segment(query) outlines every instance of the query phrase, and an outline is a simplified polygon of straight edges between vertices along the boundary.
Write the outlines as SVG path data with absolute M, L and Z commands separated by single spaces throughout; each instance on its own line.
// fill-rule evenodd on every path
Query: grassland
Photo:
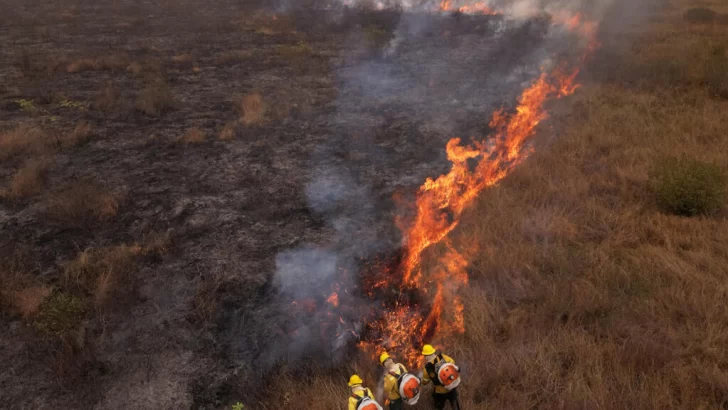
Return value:
M 376 55 L 393 36 L 389 14 L 352 14 L 336 24 L 317 26 L 319 15 L 273 18 L 222 0 L 192 19 L 187 10 L 195 1 L 175 3 L 100 2 L 98 9 L 62 2 L 8 8 L 4 56 L 9 60 L 0 88 L 0 253 L 0 400 L 14 408 L 228 408 L 238 400 L 253 409 L 341 409 L 347 400 L 347 376 L 356 371 L 374 388 L 381 370 L 367 357 L 333 369 L 322 361 L 300 365 L 280 363 L 264 374 L 256 374 L 263 349 L 284 334 L 270 291 L 276 253 L 302 243 L 326 243 L 335 233 L 309 208 L 304 188 L 314 175 L 310 161 L 327 141 L 326 161 L 355 169 L 375 188 L 370 196 L 391 199 L 392 187 L 405 178 L 414 186 L 441 170 L 442 151 L 447 137 L 481 131 L 485 106 L 451 111 L 422 109 L 445 99 L 449 76 L 408 72 L 402 81 L 406 86 L 427 84 L 427 93 L 388 99 L 339 87 L 332 73 Z M 723 200 L 712 211 L 689 217 L 674 213 L 654 191 L 654 173 L 666 159 L 683 157 L 716 166 L 696 175 L 728 170 L 728 7 L 717 0 L 694 2 L 675 0 L 605 44 L 585 70 L 582 87 L 573 96 L 551 103 L 529 159 L 499 185 L 484 192 L 465 214 L 452 242 L 477 251 L 469 269 L 471 286 L 465 291 L 467 332 L 444 347 L 466 371 L 460 398 L 467 409 L 719 409 L 728 407 L 728 214 Z M 444 21 L 437 29 L 446 33 L 403 48 L 402 64 L 426 68 L 431 61 L 414 58 L 450 50 L 458 35 L 479 35 L 488 24 Z M 506 52 L 487 64 L 456 58 L 491 75 Z M 341 57 L 353 34 L 368 46 Z M 385 212 L 370 225 L 391 229 L 392 215 Z M 442 249 L 432 248 L 424 260 L 434 259 Z M 420 74 L 427 81 L 405 83 Z M 161 10 L 158 20 L 145 18 Z

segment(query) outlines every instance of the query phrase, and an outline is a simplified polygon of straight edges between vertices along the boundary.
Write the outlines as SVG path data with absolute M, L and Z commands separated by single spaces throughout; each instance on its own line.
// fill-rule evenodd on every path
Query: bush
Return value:
M 78 297 L 68 294 L 59 292 L 52 295 L 44 300 L 41 304 L 37 319 L 34 324 L 37 331 L 49 335 L 60 336 L 73 329 L 79 325 L 83 316 L 84 309 L 83 302 Z
M 710 23 L 715 21 L 717 16 L 716 12 L 708 8 L 701 7 L 697 7 L 688 9 L 684 14 L 684 20 L 690 23 Z
M 726 190 L 726 176 L 722 169 L 715 165 L 688 158 L 684 156 L 680 158 L 669 158 L 658 162 L 650 174 L 650 184 L 660 205 L 665 209 L 679 215 L 691 216 L 699 214 L 708 214 L 716 211 L 723 207 Z

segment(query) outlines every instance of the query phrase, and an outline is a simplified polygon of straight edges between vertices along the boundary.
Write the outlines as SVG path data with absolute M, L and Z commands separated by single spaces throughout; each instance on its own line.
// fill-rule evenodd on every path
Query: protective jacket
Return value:
M 396 366 L 396 370 L 392 371 L 388 370 L 384 377 L 384 390 L 388 396 L 390 401 L 396 400 L 401 398 L 398 389 L 397 382 L 397 378 L 408 371 L 403 365 L 398 363 Z
M 450 357 L 446 355 L 442 354 L 438 354 L 432 361 L 426 363 L 424 368 L 422 381 L 424 385 L 430 384 L 431 380 L 435 387 L 434 392 L 436 394 L 447 394 L 449 391 L 442 385 L 438 379 L 435 369 L 436 365 L 441 361 L 443 361 L 455 365 L 455 361 Z
M 374 396 L 369 388 L 362 388 L 356 390 L 349 396 L 348 403 L 348 410 L 356 410 L 360 399 L 367 395 L 374 400 Z M 358 398 L 353 397 L 357 396 Z

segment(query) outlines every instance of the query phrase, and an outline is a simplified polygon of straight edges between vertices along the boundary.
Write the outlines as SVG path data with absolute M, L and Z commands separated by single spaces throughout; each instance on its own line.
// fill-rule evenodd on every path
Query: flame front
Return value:
M 375 324 L 379 338 L 360 342 L 360 347 L 375 356 L 381 348 L 398 352 L 400 359 L 412 364 L 419 363 L 418 349 L 422 344 L 446 340 L 453 335 L 464 332 L 464 305 L 458 292 L 468 283 L 467 268 L 473 249 L 462 251 L 454 248 L 446 238 L 458 225 L 461 215 L 483 189 L 493 186 L 505 177 L 532 152 L 527 143 L 534 135 L 538 125 L 548 117 L 544 106 L 547 101 L 572 94 L 578 88 L 576 77 L 587 56 L 596 49 L 596 25 L 583 20 L 580 14 L 564 20 L 554 19 L 570 31 L 586 35 L 590 45 L 573 66 L 563 64 L 550 71 L 542 70 L 541 74 L 520 96 L 514 113 L 502 109 L 494 113 L 489 124 L 493 133 L 484 140 L 465 144 L 458 138 L 451 139 L 446 146 L 447 157 L 452 164 L 451 171 L 435 179 L 428 178 L 418 191 L 416 199 L 416 215 L 409 223 L 398 220 L 398 225 L 403 232 L 405 254 L 400 271 L 388 276 L 391 285 L 399 288 L 403 292 L 414 288 L 429 302 L 429 306 L 407 303 L 402 296 L 396 305 L 388 309 L 383 320 Z M 425 268 L 422 264 L 424 250 L 443 242 L 446 250 L 436 265 Z M 453 8 L 451 1 L 443 1 L 440 6 L 443 11 Z
M 453 6 L 453 0 L 442 0 L 439 5 L 439 10 L 443 12 L 451 12 L 456 11 L 467 14 L 499 15 L 500 13 L 490 7 L 484 2 L 475 2 L 468 4 L 460 6 Z

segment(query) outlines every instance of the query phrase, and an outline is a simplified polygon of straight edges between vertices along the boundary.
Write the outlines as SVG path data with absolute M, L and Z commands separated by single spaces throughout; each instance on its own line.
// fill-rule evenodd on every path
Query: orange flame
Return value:
M 439 10 L 443 12 L 447 12 L 458 11 L 462 13 L 469 14 L 497 15 L 499 15 L 499 12 L 491 8 L 484 2 L 476 2 L 462 6 L 458 7 L 453 7 L 453 0 L 442 0 L 439 6 Z
M 338 307 L 339 305 L 339 297 L 337 293 L 335 292 L 334 291 L 327 299 L 327 303 L 328 303 L 334 307 Z
M 388 311 L 379 331 L 383 340 L 359 342 L 361 349 L 374 355 L 383 346 L 392 351 L 396 350 L 410 363 L 416 363 L 420 358 L 418 350 L 422 343 L 464 332 L 464 306 L 458 292 L 468 284 L 467 267 L 469 263 L 468 255 L 475 251 L 459 252 L 445 238 L 457 227 L 463 212 L 482 190 L 496 184 L 504 178 L 533 151 L 526 144 L 535 134 L 538 125 L 549 116 L 544 106 L 547 101 L 572 94 L 578 87 L 576 78 L 588 55 L 596 49 L 596 24 L 584 21 L 582 15 L 576 15 L 562 22 L 569 30 L 587 35 L 589 45 L 573 67 L 563 64 L 550 71 L 542 70 L 542 74 L 519 97 L 515 112 L 509 113 L 502 109 L 494 113 L 490 122 L 493 133 L 486 139 L 465 146 L 459 138 L 452 138 L 446 145 L 447 156 L 452 165 L 451 171 L 434 179 L 428 178 L 420 188 L 415 201 L 416 211 L 414 219 L 408 224 L 398 219 L 397 223 L 404 234 L 406 251 L 402 265 L 402 286 L 418 289 L 422 293 L 430 296 L 431 305 L 426 317 L 421 317 L 418 307 L 400 304 Z M 437 264 L 425 272 L 421 263 L 424 250 L 444 241 L 447 249 Z M 439 5 L 445 10 L 452 8 L 452 1 L 446 0 Z

